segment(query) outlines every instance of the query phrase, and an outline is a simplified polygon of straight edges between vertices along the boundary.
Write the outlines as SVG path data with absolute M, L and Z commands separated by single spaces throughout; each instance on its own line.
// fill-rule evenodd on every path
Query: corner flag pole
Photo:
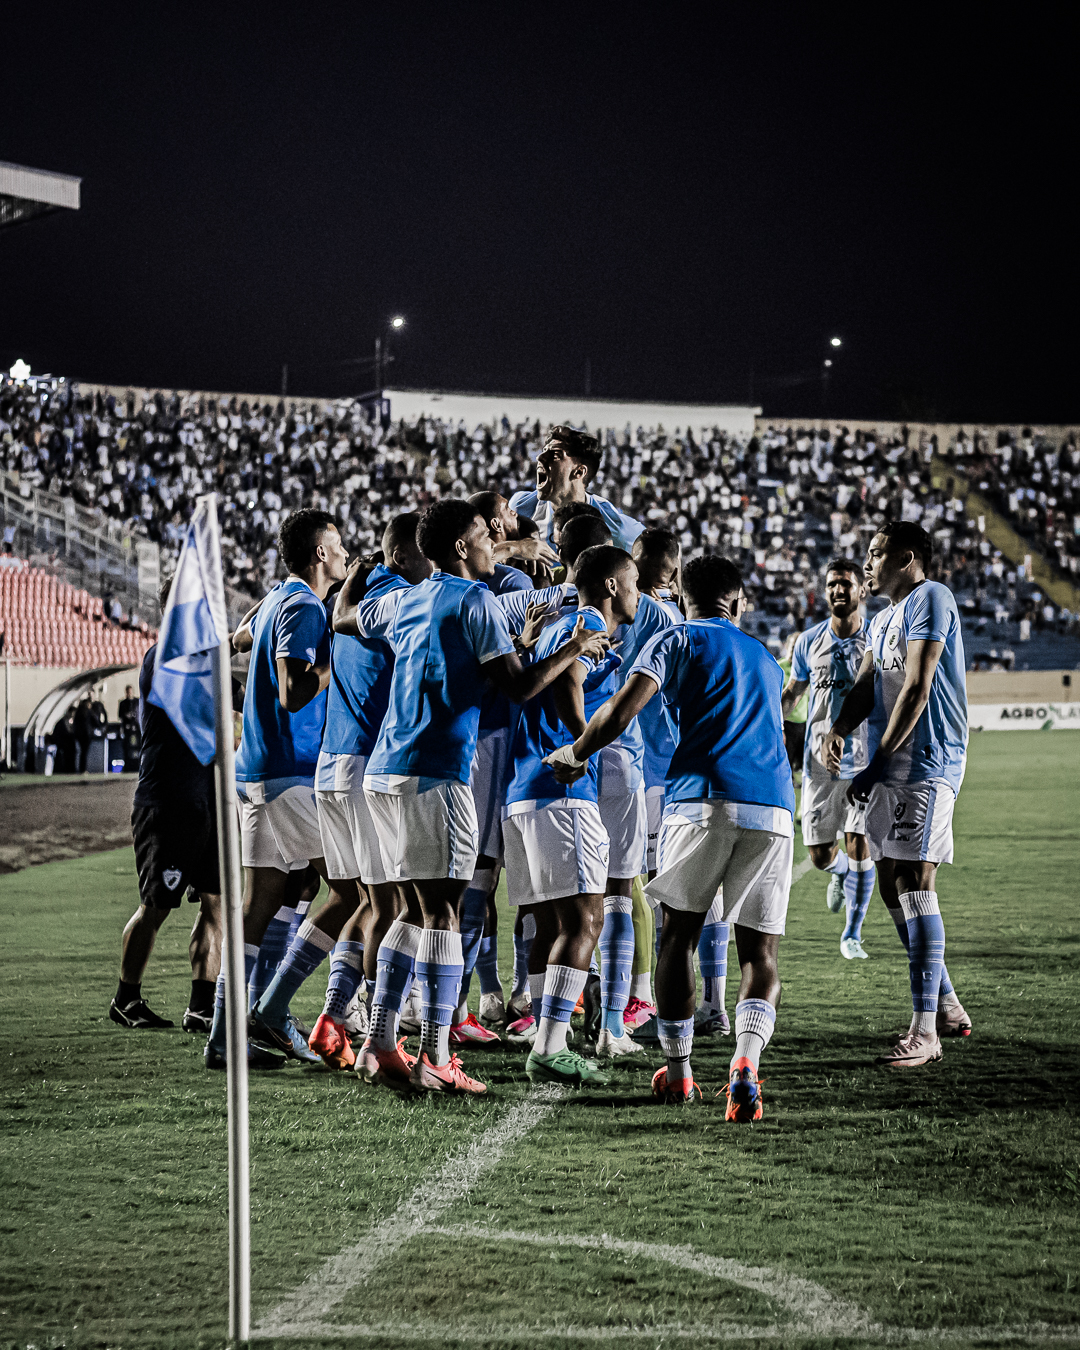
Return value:
M 224 932 L 222 955 L 225 973 L 227 1050 L 229 1242 L 229 1342 L 244 1343 L 250 1339 L 250 1221 L 247 1029 L 243 919 L 238 816 L 236 802 L 230 641 L 228 637 L 212 651 L 216 743 L 215 762 L 216 802 Z M 220 557 L 216 502 L 208 515 L 216 557 Z

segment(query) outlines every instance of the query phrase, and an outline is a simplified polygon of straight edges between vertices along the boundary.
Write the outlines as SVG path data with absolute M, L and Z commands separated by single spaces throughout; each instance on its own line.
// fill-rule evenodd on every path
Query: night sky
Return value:
M 341 363 L 370 354 L 379 326 L 398 311 L 408 318 L 387 383 L 451 389 L 582 395 L 588 361 L 596 397 L 743 402 L 751 396 L 774 415 L 821 415 L 828 338 L 843 338 L 826 399 L 828 415 L 1061 422 L 1079 418 L 1076 318 L 1075 97 L 1068 8 L 874 8 L 757 7 L 585 5 L 155 7 L 69 19 L 40 6 L 5 58 L 0 159 L 83 176 L 83 207 L 0 233 L 0 364 L 25 356 L 34 369 L 115 383 L 275 392 L 288 360 L 291 393 L 340 394 L 371 388 L 371 370 Z

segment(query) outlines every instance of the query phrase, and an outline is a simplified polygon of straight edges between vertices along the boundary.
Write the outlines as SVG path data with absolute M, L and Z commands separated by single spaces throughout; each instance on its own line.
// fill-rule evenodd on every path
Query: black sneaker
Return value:
M 213 1011 L 197 1011 L 187 1008 L 183 1014 L 182 1025 L 183 1031 L 188 1032 L 209 1035 L 212 1028 L 213 1016 Z
M 286 1062 L 285 1058 L 273 1054 L 249 1043 L 248 1048 L 248 1068 L 254 1070 L 273 1070 L 282 1068 Z M 208 1070 L 225 1071 L 227 1067 L 226 1055 L 208 1043 L 204 1049 L 204 1062 Z
M 169 1029 L 174 1027 L 174 1023 L 157 1015 L 142 999 L 135 1000 L 121 1008 L 114 999 L 110 1002 L 109 1013 L 110 1019 L 119 1025 L 129 1029 Z

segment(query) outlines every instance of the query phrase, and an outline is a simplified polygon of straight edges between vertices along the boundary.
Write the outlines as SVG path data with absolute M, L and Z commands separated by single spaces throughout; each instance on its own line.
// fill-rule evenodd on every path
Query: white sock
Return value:
M 725 1011 L 726 983 L 726 976 L 703 978 L 703 1006 L 711 1011 L 721 1013 Z
M 650 972 L 646 971 L 640 974 L 632 975 L 631 981 L 630 996 L 650 1005 L 653 1003 L 652 992 L 652 985 Z
M 838 849 L 835 859 L 822 870 L 824 870 L 838 877 L 843 877 L 849 869 L 849 857 L 843 849 Z
M 420 1052 L 427 1054 L 432 1064 L 438 1067 L 448 1063 L 450 1058 L 449 1039 L 450 1026 L 425 1020 L 421 1024 Z
M 572 1010 L 585 986 L 587 972 L 564 966 L 548 965 L 543 993 L 548 999 L 557 1001 L 565 1012 L 567 1003 Z M 564 1021 L 541 1015 L 538 1020 L 538 1028 L 533 1047 L 534 1052 L 541 1055 L 552 1055 L 566 1048 L 568 1031 L 570 1023 L 568 1015 Z M 534 1005 L 534 1016 L 543 1007 Z
M 468 1019 L 469 1011 L 467 1000 L 463 1000 L 456 1009 L 453 1016 L 453 1024 L 457 1025 Z
M 733 1068 L 742 1060 L 748 1061 L 756 1075 L 760 1058 L 772 1035 L 775 1027 L 776 1009 L 764 999 L 747 999 L 737 1002 L 735 1020 L 736 1044 L 732 1062 Z
M 936 1038 L 937 1034 L 936 1022 L 937 1016 L 936 1010 L 927 1012 L 913 1012 L 910 1030 L 923 1037 Z

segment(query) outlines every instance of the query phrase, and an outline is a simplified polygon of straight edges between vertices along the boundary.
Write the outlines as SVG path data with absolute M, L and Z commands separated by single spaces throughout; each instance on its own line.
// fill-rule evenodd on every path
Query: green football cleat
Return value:
M 574 1051 L 565 1049 L 550 1055 L 540 1055 L 534 1049 L 529 1054 L 525 1067 L 527 1075 L 532 1083 L 551 1082 L 574 1087 L 592 1084 L 602 1085 L 608 1082 L 607 1076 L 599 1071 L 597 1066 Z
M 841 876 L 832 875 L 826 894 L 826 904 L 829 911 L 833 913 L 839 913 L 844 907 L 845 903 L 844 880 Z

